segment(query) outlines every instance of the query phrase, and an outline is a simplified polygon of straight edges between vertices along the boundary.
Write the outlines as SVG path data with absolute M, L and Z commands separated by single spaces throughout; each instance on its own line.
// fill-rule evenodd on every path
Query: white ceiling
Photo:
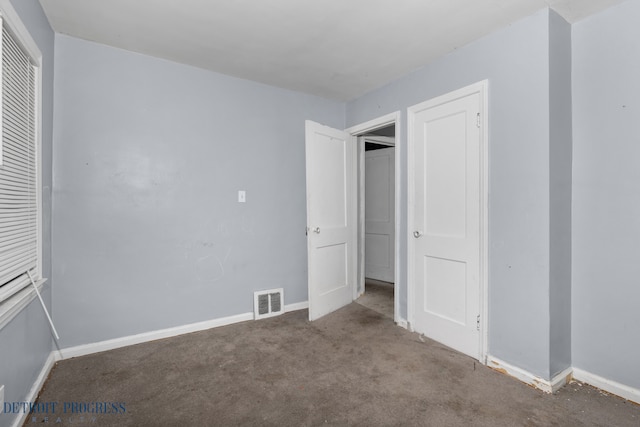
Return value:
M 571 23 L 624 0 L 40 0 L 51 25 L 56 32 L 272 85 L 339 100 L 350 100 L 420 67 L 440 56 L 543 8 L 551 7 Z

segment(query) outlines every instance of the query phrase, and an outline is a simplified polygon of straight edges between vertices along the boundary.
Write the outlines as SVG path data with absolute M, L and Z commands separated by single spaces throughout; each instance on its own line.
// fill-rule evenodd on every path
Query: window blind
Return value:
M 1 92 L 2 99 L 1 106 L 2 121 L 0 130 L 2 143 L 0 173 L 0 303 L 31 283 L 26 271 L 31 271 L 34 278 L 39 276 L 32 271 L 38 267 L 38 241 L 36 131 L 36 107 L 35 103 L 36 73 L 30 58 L 16 42 L 11 33 L 2 25 L 1 61 L 2 65 Z

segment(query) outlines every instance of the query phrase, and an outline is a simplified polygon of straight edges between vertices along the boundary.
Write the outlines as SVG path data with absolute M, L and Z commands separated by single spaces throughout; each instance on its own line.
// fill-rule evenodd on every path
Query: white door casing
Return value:
M 395 147 L 365 151 L 365 277 L 388 282 L 394 283 L 395 240 Z
M 357 241 L 358 245 L 357 260 L 357 286 L 354 286 L 354 300 L 364 293 L 365 268 L 364 250 L 365 242 L 365 224 L 364 213 L 365 207 L 364 194 L 365 190 L 364 179 L 364 135 L 381 128 L 393 125 L 395 129 L 393 141 L 381 141 L 385 143 L 393 142 L 396 150 L 395 155 L 395 175 L 394 179 L 396 199 L 394 203 L 394 215 L 396 219 L 394 248 L 400 248 L 402 235 L 399 231 L 399 221 L 401 209 L 400 202 L 401 198 L 397 196 L 402 193 L 400 186 L 402 180 L 400 176 L 402 169 L 399 164 L 405 150 L 401 136 L 402 130 L 400 126 L 401 112 L 396 111 L 347 128 L 347 132 L 358 139 L 357 147 L 358 159 L 357 165 L 358 187 L 358 199 L 357 203 L 358 213 Z M 395 267 L 394 288 L 394 321 L 403 327 L 407 328 L 407 319 L 400 316 L 400 305 L 399 292 L 400 281 L 398 275 L 406 266 L 406 262 L 400 262 L 400 251 L 396 250 L 394 262 Z M 376 137 L 378 143 L 380 137 Z
M 356 160 L 356 141 L 346 132 L 331 128 L 306 120 L 306 175 L 307 197 L 307 235 L 309 320 L 315 320 L 353 301 L 353 290 L 356 280 L 357 237 Z
M 483 362 L 486 345 L 485 317 L 486 303 L 486 164 L 486 82 L 482 82 L 409 108 L 409 233 L 409 319 L 412 329 Z

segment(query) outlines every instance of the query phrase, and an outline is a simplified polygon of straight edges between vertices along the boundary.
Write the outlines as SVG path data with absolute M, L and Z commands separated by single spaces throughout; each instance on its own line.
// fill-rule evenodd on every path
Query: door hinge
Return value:
M 477 116 L 477 120 L 476 125 L 479 129 L 481 126 L 480 118 L 480 114 L 478 111 Z
M 478 313 L 477 318 L 477 331 L 480 331 L 480 316 Z

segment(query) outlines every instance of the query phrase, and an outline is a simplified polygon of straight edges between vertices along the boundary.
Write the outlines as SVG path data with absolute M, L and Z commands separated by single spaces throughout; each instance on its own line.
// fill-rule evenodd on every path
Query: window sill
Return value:
M 37 297 L 37 295 L 32 285 L 29 285 L 5 301 L 0 304 L 0 331 Z M 36 285 L 39 292 L 41 292 L 47 279 L 43 278 L 36 281 Z

